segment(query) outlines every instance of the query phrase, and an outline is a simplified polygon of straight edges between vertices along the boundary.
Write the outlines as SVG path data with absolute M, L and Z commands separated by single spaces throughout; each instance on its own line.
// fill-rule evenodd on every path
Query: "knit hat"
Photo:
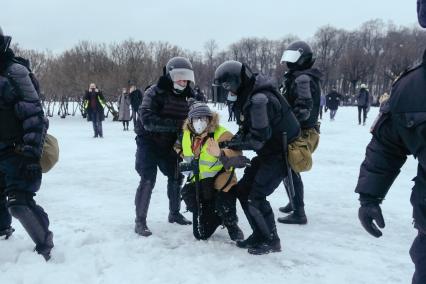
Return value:
M 213 115 L 213 114 L 208 105 L 202 102 L 194 102 L 190 107 L 190 109 L 188 114 L 188 118 L 190 119 L 202 117 L 207 117 L 205 116 L 212 117 Z

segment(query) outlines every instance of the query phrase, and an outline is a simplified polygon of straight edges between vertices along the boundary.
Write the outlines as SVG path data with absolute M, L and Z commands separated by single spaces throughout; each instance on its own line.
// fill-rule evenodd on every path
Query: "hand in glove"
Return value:
M 31 181 L 42 178 L 42 171 L 39 160 L 38 159 L 24 156 L 21 161 L 20 170 L 20 171 L 24 178 L 28 181 Z
M 222 154 L 221 155 L 219 158 L 219 159 L 225 168 L 226 169 L 228 169 L 232 167 L 237 168 L 243 168 L 250 165 L 250 159 L 244 156 L 227 157 L 226 155 Z
M 382 232 L 376 227 L 384 228 L 385 224 L 381 209 L 379 205 L 380 200 L 373 197 L 366 197 L 365 195 L 361 195 L 360 198 L 361 206 L 359 209 L 358 216 L 361 223 L 365 230 L 372 235 L 377 238 L 382 236 Z M 375 223 L 372 222 L 375 221 Z

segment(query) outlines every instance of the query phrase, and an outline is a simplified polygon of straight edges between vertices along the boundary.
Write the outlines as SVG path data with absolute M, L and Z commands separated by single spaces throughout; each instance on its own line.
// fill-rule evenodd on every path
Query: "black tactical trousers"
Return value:
M 180 209 L 180 192 L 183 175 L 177 172 L 178 161 L 179 157 L 173 149 L 163 149 L 153 142 L 147 139 L 142 138 L 138 139 L 136 157 L 135 168 L 140 176 L 140 182 L 135 196 L 136 216 L 136 221 L 141 220 L 146 220 L 148 210 L 152 192 L 156 182 L 157 168 L 168 178 L 167 189 L 167 193 L 169 200 L 169 209 L 170 213 L 178 213 Z
M 12 219 L 12 215 L 19 219 L 25 229 L 37 245 L 43 245 L 46 238 L 51 233 L 49 230 L 49 219 L 47 214 L 41 206 L 37 205 L 33 198 L 40 187 L 41 183 L 41 179 L 29 180 L 25 179 L 21 172 L 22 158 L 19 154 L 11 153 L 0 158 L 0 230 L 8 228 L 11 224 Z
M 292 170 L 291 169 L 293 179 L 293 183 L 295 194 L 293 201 L 296 208 L 304 207 L 304 187 L 302 179 L 300 173 L 297 173 Z M 288 187 L 288 180 L 286 177 L 285 182 L 285 186 Z
M 410 255 L 412 260 L 415 265 L 415 272 L 413 276 L 412 283 L 413 284 L 422 284 L 426 283 L 426 234 L 419 232 L 418 236 L 415 239 L 411 247 L 410 251 Z
M 282 181 L 284 174 L 284 169 L 283 160 L 279 157 L 258 157 L 252 158 L 251 165 L 245 169 L 243 176 L 237 185 L 237 196 L 239 200 L 250 225 L 253 230 L 253 234 L 266 239 L 270 239 L 272 235 L 276 235 L 276 228 L 274 214 L 269 202 L 265 198 L 273 193 Z

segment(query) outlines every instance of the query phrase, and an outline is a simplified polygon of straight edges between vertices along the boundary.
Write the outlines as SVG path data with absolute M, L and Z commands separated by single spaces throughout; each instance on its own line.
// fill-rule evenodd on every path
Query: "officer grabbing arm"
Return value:
M 238 197 L 245 214 L 249 222 L 253 232 L 246 240 L 237 242 L 238 247 L 247 249 L 250 254 L 265 254 L 271 252 L 279 252 L 281 248 L 280 241 L 276 228 L 273 211 L 266 197 L 274 192 L 286 174 L 282 152 L 282 133 L 287 132 L 290 141 L 294 141 L 299 135 L 300 127 L 287 102 L 269 78 L 262 75 L 253 73 L 246 65 L 236 61 L 226 61 L 216 69 L 214 83 L 221 86 L 237 98 L 235 102 L 235 107 L 239 114 L 237 121 L 240 127 L 239 132 L 226 146 L 238 150 L 254 150 L 257 156 L 251 160 L 250 166 L 245 169 L 244 175 L 237 185 Z

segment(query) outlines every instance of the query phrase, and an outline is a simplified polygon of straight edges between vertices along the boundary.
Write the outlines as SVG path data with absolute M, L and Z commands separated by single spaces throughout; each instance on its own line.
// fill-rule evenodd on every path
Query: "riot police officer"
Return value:
M 11 37 L 5 36 L 0 27 L 0 156 L 0 236 L 9 237 L 13 232 L 11 225 L 11 215 L 19 220 L 36 245 L 35 250 L 47 260 L 50 260 L 50 253 L 53 246 L 53 234 L 49 230 L 49 221 L 48 216 L 41 207 L 36 204 L 34 197 L 41 184 L 42 175 L 40 161 L 44 140 L 48 126 L 48 122 L 44 115 L 38 93 L 38 84 L 29 69 L 29 63 L 21 58 L 15 57 L 13 52 L 9 47 Z
M 361 223 L 367 232 L 376 237 L 380 237 L 382 233 L 377 227 L 384 228 L 385 224 L 380 205 L 398 174 L 408 155 L 412 155 L 419 160 L 417 175 L 414 179 L 415 183 L 411 195 L 411 202 L 413 209 L 414 226 L 418 230 L 418 234 L 414 241 L 410 250 L 410 254 L 415 266 L 415 272 L 412 280 L 413 284 L 426 283 L 426 133 L 426 51 L 424 52 L 422 64 L 408 70 L 401 75 L 393 85 L 390 98 L 382 104 L 379 115 L 372 127 L 372 139 L 366 148 L 366 156 L 361 166 L 359 178 L 355 192 L 359 193 L 360 207 L 358 215 Z M 417 5 L 419 22 L 422 27 L 426 27 L 426 1 L 418 1 Z
M 214 83 L 221 86 L 237 98 L 235 108 L 239 130 L 231 141 L 222 145 L 237 150 L 254 150 L 257 156 L 252 159 L 249 167 L 245 169 L 244 175 L 237 185 L 237 195 L 246 216 L 253 232 L 246 240 L 236 242 L 239 248 L 247 248 L 250 254 L 263 254 L 281 251 L 281 245 L 275 223 L 273 211 L 266 197 L 273 193 L 285 177 L 287 172 L 284 160 L 283 149 L 283 132 L 287 132 L 290 143 L 300 135 L 300 126 L 289 105 L 269 78 L 252 72 L 246 65 L 236 61 L 226 61 L 216 69 Z
M 194 96 L 190 82 L 194 83 L 194 74 L 192 65 L 187 58 L 179 57 L 171 58 L 164 68 L 164 73 L 159 79 L 157 83 L 146 90 L 138 112 L 138 120 L 135 128 L 137 147 L 135 167 L 141 178 L 135 199 L 136 210 L 135 233 L 146 237 L 152 234 L 146 223 L 146 219 L 151 196 L 156 181 L 157 167 L 168 178 L 167 193 L 169 200 L 169 209 L 168 222 L 183 225 L 188 225 L 192 223 L 179 212 L 181 200 L 180 193 L 183 175 L 178 172 L 178 161 L 179 157 L 173 148 L 189 111 L 187 99 Z
M 305 41 L 295 41 L 290 44 L 284 52 L 281 61 L 286 63 L 289 70 L 284 76 L 283 89 L 284 94 L 301 126 L 302 132 L 302 139 L 305 139 L 311 153 L 316 150 L 319 140 L 318 118 L 320 106 L 321 92 L 320 84 L 321 72 L 317 69 L 312 67 L 315 61 L 312 49 Z M 292 169 L 292 174 L 295 194 L 293 199 L 294 209 L 289 203 L 285 206 L 279 209 L 282 213 L 291 213 L 284 217 L 278 218 L 278 222 L 289 224 L 307 224 L 307 219 L 304 208 L 304 187 L 300 173 Z

